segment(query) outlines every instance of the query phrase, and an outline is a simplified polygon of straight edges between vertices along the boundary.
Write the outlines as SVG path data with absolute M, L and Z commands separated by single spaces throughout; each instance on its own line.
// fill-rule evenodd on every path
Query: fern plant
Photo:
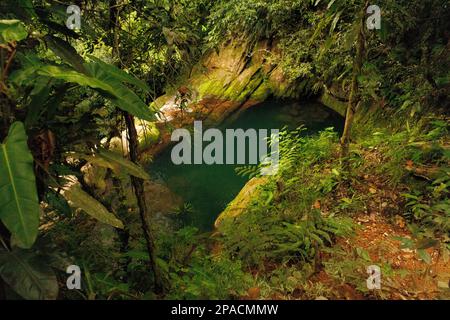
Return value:
M 319 248 L 332 243 L 333 237 L 351 233 L 353 224 L 350 219 L 342 218 L 324 217 L 318 208 L 313 207 L 314 202 L 323 195 L 331 191 L 336 183 L 330 184 L 323 180 L 324 174 L 320 163 L 333 155 L 337 139 L 337 135 L 332 129 L 328 129 L 314 137 L 304 137 L 304 128 L 300 128 L 291 132 L 283 131 L 280 135 L 280 168 L 278 174 L 270 177 L 269 182 L 260 187 L 257 199 L 252 200 L 250 205 L 238 216 L 234 218 L 223 219 L 219 228 L 225 248 L 231 256 L 241 259 L 250 265 L 262 266 L 267 261 L 287 262 L 292 261 L 308 261 L 314 257 Z

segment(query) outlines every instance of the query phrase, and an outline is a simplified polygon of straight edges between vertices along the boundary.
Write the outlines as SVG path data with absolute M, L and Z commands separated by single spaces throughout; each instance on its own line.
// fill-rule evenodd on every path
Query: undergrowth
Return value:
M 321 296 L 332 297 L 336 294 L 323 283 L 309 280 L 320 270 L 324 270 L 331 277 L 353 287 L 359 294 L 373 298 L 387 298 L 384 292 L 377 293 L 369 292 L 366 286 L 366 268 L 371 259 L 363 249 L 355 250 L 355 258 L 347 257 L 339 246 L 334 246 L 336 238 L 343 237 L 351 239 L 355 226 L 353 216 L 370 212 L 371 203 L 375 202 L 375 195 L 366 192 L 357 182 L 363 176 L 380 179 L 401 196 L 387 215 L 404 217 L 413 238 L 404 238 L 404 247 L 416 250 L 422 260 L 429 261 L 425 249 L 440 245 L 442 252 L 449 252 L 449 218 L 448 121 L 433 118 L 407 122 L 395 131 L 378 129 L 381 125 L 354 129 L 363 133 L 352 145 L 352 151 L 347 161 L 350 165 L 348 171 L 344 170 L 339 154 L 338 134 L 330 128 L 313 137 L 304 137 L 302 128 L 295 131 L 282 133 L 280 145 L 281 158 L 278 174 L 269 178 L 259 189 L 245 210 L 238 217 L 224 219 L 220 225 L 214 254 L 206 254 L 206 258 L 196 257 L 192 262 L 190 271 L 176 278 L 177 286 L 183 288 L 186 297 L 246 297 L 246 291 L 254 292 L 253 286 L 257 286 L 257 298 L 300 298 L 313 299 Z M 387 279 L 397 274 L 386 262 L 381 268 Z M 258 168 L 245 168 L 239 170 L 241 174 L 255 175 Z M 331 254 L 335 257 L 323 262 L 317 259 L 320 253 Z M 217 280 L 226 273 L 226 283 Z
M 376 210 L 384 199 L 377 199 L 378 195 L 367 191 L 368 186 L 377 181 L 386 193 L 395 193 L 398 197 L 383 214 L 390 218 L 403 217 L 412 237 L 399 239 L 405 248 L 414 249 L 422 260 L 430 262 L 426 248 L 439 247 L 443 256 L 449 252 L 449 205 L 448 198 L 450 181 L 447 120 L 432 118 L 415 122 L 411 121 L 394 131 L 383 129 L 374 125 L 356 128 L 358 139 L 354 141 L 347 161 L 349 170 L 344 170 L 343 162 L 340 158 L 338 134 L 332 129 L 328 129 L 315 136 L 305 137 L 303 128 L 281 134 L 279 171 L 276 176 L 271 176 L 260 186 L 244 211 L 236 217 L 224 219 L 214 234 L 203 234 L 193 227 L 184 227 L 178 230 L 158 228 L 158 264 L 163 272 L 166 285 L 169 289 L 166 298 L 175 299 L 234 299 L 249 298 L 314 299 L 318 297 L 337 297 L 332 287 L 314 279 L 322 269 L 339 285 L 349 285 L 361 295 L 372 298 L 386 298 L 385 293 L 368 292 L 365 282 L 367 276 L 365 268 L 371 260 L 363 249 L 355 248 L 353 257 L 349 257 L 336 242 L 340 238 L 350 239 L 356 230 L 355 217 Z M 116 248 L 111 258 L 116 266 L 116 272 L 103 272 L 101 267 L 107 257 L 102 254 L 110 245 L 102 244 L 88 250 L 94 256 L 84 257 L 84 245 L 71 244 L 70 255 L 78 257 L 78 261 L 98 261 L 86 266 L 90 271 L 86 298 L 155 298 L 150 292 L 151 280 L 145 273 L 146 257 L 143 243 L 132 240 L 128 252 L 122 253 Z M 387 280 L 396 274 L 387 262 L 381 266 Z M 254 176 L 260 168 L 246 168 L 238 170 L 242 174 Z M 71 229 L 53 230 L 53 237 L 60 238 Z M 124 260 L 128 259 L 128 270 L 119 270 Z M 333 257 L 323 260 L 323 254 Z M 123 279 L 128 279 L 127 285 L 123 285 Z

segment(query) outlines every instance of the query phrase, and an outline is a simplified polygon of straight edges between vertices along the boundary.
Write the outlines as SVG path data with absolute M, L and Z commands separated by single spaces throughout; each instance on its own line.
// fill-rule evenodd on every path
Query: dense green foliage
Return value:
M 337 85 L 346 90 L 345 86 L 351 76 L 352 59 L 357 29 L 356 20 L 364 6 L 364 1 L 317 1 L 313 0 L 277 1 L 247 1 L 234 0 L 218 3 L 210 18 L 211 28 L 208 37 L 211 44 L 219 44 L 226 39 L 241 37 L 251 43 L 261 40 L 277 41 L 283 53 L 280 62 L 287 76 L 299 83 L 300 89 L 321 90 L 323 85 L 330 87 Z M 382 5 L 382 29 L 367 34 L 367 61 L 364 65 L 362 74 L 359 80 L 364 83 L 363 90 L 363 101 L 366 105 L 375 102 L 392 109 L 407 109 L 415 112 L 428 106 L 448 108 L 448 85 L 449 80 L 448 35 L 450 7 L 445 0 L 426 2 L 406 1 L 384 1 Z
M 319 209 L 313 207 L 316 200 L 333 190 L 341 179 L 339 172 L 340 168 L 334 168 L 329 176 L 323 175 L 325 161 L 331 158 L 335 153 L 335 148 L 337 140 L 336 133 L 331 130 L 323 132 L 317 139 L 302 138 L 302 129 L 289 133 L 282 134 L 280 152 L 283 156 L 280 165 L 280 172 L 278 177 L 265 184 L 257 198 L 248 208 L 246 213 L 224 222 L 220 229 L 223 234 L 225 246 L 232 256 L 236 256 L 249 264 L 259 264 L 272 260 L 284 262 L 308 261 L 315 256 L 319 247 L 332 243 L 332 237 L 348 235 L 352 230 L 350 221 L 343 219 L 337 220 L 329 216 L 323 217 Z M 253 236 L 258 233 L 258 237 Z
M 449 160 L 450 61 L 449 52 L 450 6 L 446 0 L 388 0 L 382 2 L 382 30 L 364 31 L 365 1 L 359 0 L 216 0 L 146 0 L 74 1 L 83 10 L 81 31 L 66 28 L 68 1 L 36 0 L 3 1 L 0 6 L 0 298 L 38 299 L 145 299 L 313 298 L 333 294 L 319 282 L 310 281 L 323 269 L 336 281 L 346 281 L 367 297 L 386 298 L 360 287 L 366 276 L 364 266 L 372 260 L 363 248 L 354 248 L 352 261 L 339 258 L 347 254 L 334 244 L 357 233 L 356 216 L 379 210 L 386 213 L 386 219 L 401 219 L 411 236 L 396 239 L 430 265 L 434 260 L 427 249 L 436 248 L 444 258 L 450 250 L 450 177 Z M 305 137 L 302 128 L 282 134 L 280 171 L 265 180 L 240 215 L 226 220 L 211 234 L 202 234 L 194 227 L 183 225 L 179 218 L 193 209 L 186 203 L 173 216 L 160 218 L 142 216 L 142 201 L 133 182 L 150 183 L 150 176 L 131 157 L 127 147 L 134 142 L 151 145 L 155 141 L 133 141 L 130 119 L 134 127 L 158 137 L 160 132 L 154 122 L 159 111 L 150 107 L 156 98 L 184 84 L 200 61 L 229 43 L 245 43 L 248 58 L 261 43 L 267 43 L 263 59 L 282 69 L 282 76 L 299 98 L 316 97 L 325 92 L 351 106 L 352 99 L 356 101 L 354 126 L 350 129 L 351 143 L 349 153 L 341 153 L 338 134 L 332 127 L 315 136 Z M 66 268 L 73 263 L 83 268 L 82 291 L 66 290 Z M 191 95 L 179 91 L 175 100 L 182 114 L 190 108 Z M 394 200 L 389 204 L 369 182 L 383 186 Z M 247 167 L 238 171 L 253 177 L 259 168 Z M 382 265 L 387 278 L 396 276 L 388 263 Z M 154 237 L 156 249 L 150 246 L 146 231 Z M 162 281 L 164 291 L 155 290 L 157 279 Z M 323 260 L 326 254 L 337 256 Z

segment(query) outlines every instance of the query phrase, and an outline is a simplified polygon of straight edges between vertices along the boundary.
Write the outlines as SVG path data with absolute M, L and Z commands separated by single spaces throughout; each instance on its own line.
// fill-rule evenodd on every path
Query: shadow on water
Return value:
M 189 203 L 193 210 L 189 215 L 185 222 L 205 231 L 211 230 L 218 215 L 239 192 L 249 178 L 236 175 L 235 169 L 243 165 L 184 165 L 174 165 L 171 160 L 171 152 L 172 148 L 168 148 L 165 152 L 156 158 L 153 163 L 147 166 L 152 177 L 167 185 L 172 192 L 181 197 L 184 203 Z M 307 128 L 304 135 L 312 135 L 328 127 L 334 127 L 338 132 L 342 131 L 343 121 L 341 116 L 329 109 L 316 102 L 306 102 L 271 100 L 253 107 L 241 113 L 237 119 L 226 122 L 218 128 L 223 132 L 227 129 L 282 129 L 286 127 L 291 130 L 303 125 Z M 209 143 L 204 143 L 204 147 Z

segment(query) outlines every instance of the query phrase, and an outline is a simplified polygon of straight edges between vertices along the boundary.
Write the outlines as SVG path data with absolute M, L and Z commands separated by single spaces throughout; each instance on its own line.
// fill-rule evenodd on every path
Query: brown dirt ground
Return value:
M 401 247 L 401 242 L 395 239 L 397 237 L 405 237 L 410 239 L 411 235 L 405 227 L 391 224 L 386 218 L 380 215 L 373 215 L 369 216 L 360 216 L 355 219 L 362 227 L 353 238 L 339 239 L 337 243 L 350 253 L 356 247 L 361 248 L 367 251 L 373 264 L 378 265 L 385 263 L 389 264 L 393 270 L 402 270 L 404 276 L 397 274 L 382 282 L 382 287 L 385 286 L 388 293 L 388 299 L 433 299 L 438 298 L 442 291 L 438 286 L 439 282 L 444 283 L 448 283 L 450 278 L 450 263 L 441 256 L 438 248 L 432 248 L 426 249 L 432 259 L 431 264 L 428 264 L 420 259 L 415 251 L 407 249 Z M 353 291 L 349 288 L 343 288 L 343 296 L 346 298 L 364 298 L 357 293 Z M 319 277 L 318 281 L 324 281 Z
M 366 210 L 354 217 L 355 222 L 362 227 L 356 231 L 355 237 L 338 239 L 336 244 L 348 253 L 349 260 L 352 256 L 355 248 L 360 248 L 366 251 L 374 265 L 389 264 L 396 275 L 386 277 L 382 283 L 383 299 L 439 299 L 443 297 L 450 298 L 450 291 L 448 287 L 450 280 L 450 262 L 447 257 L 443 257 L 438 247 L 425 249 L 431 257 L 430 265 L 420 259 L 416 251 L 403 248 L 400 241 L 395 238 L 413 238 L 407 227 L 405 219 L 399 214 L 403 211 L 401 201 L 401 193 L 407 191 L 400 186 L 393 188 L 385 178 L 375 175 L 362 173 L 360 177 L 352 184 L 358 193 L 365 196 Z M 329 287 L 336 293 L 335 298 L 340 299 L 364 299 L 381 297 L 375 292 L 368 294 L 363 294 L 350 285 L 341 285 L 322 270 L 310 280 L 320 282 Z M 383 155 L 376 151 L 364 152 L 366 164 L 377 166 L 383 162 Z M 346 196 L 347 188 L 336 191 L 337 198 Z M 331 259 L 334 258 L 324 254 L 323 259 Z

